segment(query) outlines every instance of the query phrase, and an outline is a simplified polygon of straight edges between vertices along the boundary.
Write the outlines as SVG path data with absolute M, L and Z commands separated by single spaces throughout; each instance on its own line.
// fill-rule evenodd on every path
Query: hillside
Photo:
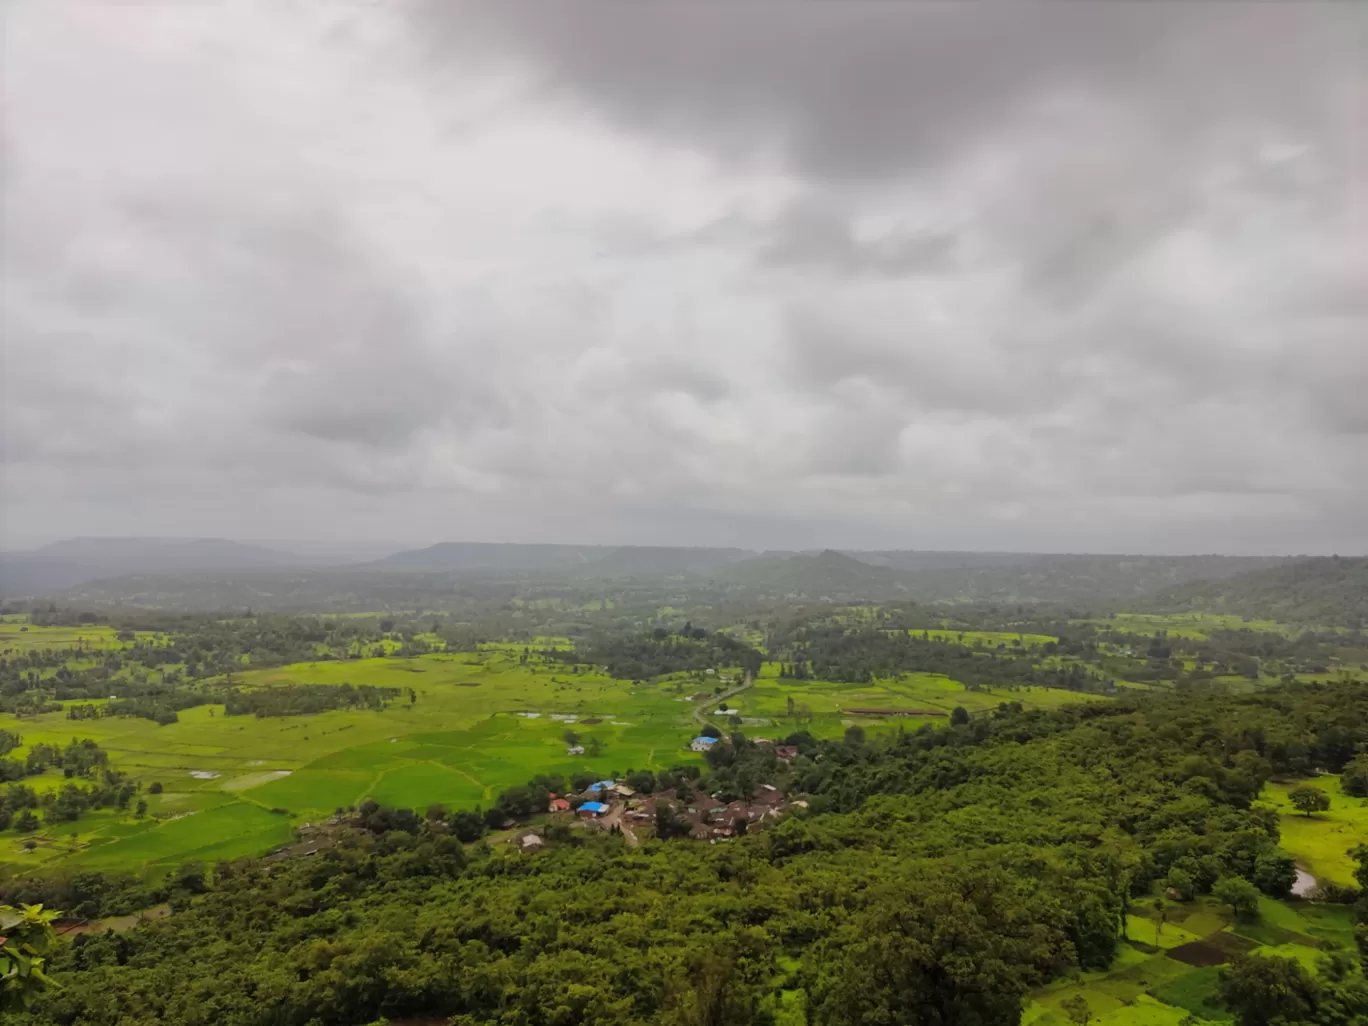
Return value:
M 754 557 L 755 553 L 737 548 L 709 548 L 626 546 L 612 551 L 600 558 L 585 565 L 581 572 L 585 576 L 608 578 L 647 578 L 666 577 L 687 574 L 708 574 L 726 566 Z
M 767 556 L 743 561 L 720 569 L 713 576 L 720 582 L 751 591 L 778 596 L 802 596 L 810 598 L 841 598 L 855 596 L 874 598 L 895 596 L 906 591 L 900 574 L 886 567 L 874 566 L 834 550 L 826 550 L 816 554 L 803 553 L 790 556 Z
M 445 572 L 473 570 L 514 572 L 560 570 L 578 567 L 609 554 L 614 550 L 607 546 L 543 544 L 516 544 L 469 542 L 443 542 L 424 548 L 399 552 L 364 565 L 365 569 L 428 572 Z
M 1273 619 L 1286 622 L 1358 627 L 1368 624 L 1368 557 L 1322 557 L 1245 573 L 1222 580 L 1193 582 L 1165 589 L 1138 606 L 1148 612 L 1206 612 L 1236 614 L 1251 619 Z

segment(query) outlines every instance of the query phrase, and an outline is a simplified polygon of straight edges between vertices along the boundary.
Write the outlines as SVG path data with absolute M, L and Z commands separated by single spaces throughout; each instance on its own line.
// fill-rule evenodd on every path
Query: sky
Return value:
M 74 535 L 495 541 L 1179 553 L 1366 553 L 1368 542 L 1368 22 L 1351 3 L 672 3 L 344 0 L 182 3 L 21 0 L 4 8 L 2 157 L 3 423 L 0 548 L 23 548 Z

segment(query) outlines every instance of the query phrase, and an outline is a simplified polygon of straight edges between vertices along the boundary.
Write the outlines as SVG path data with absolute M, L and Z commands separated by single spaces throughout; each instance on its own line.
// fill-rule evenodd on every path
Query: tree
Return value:
M 139 799 L 135 808 L 135 817 L 139 819 L 143 818 L 146 814 L 148 809 L 148 802 L 144 799 Z
M 1217 900 L 1230 906 L 1237 916 L 1244 918 L 1251 918 L 1258 915 L 1259 890 L 1246 879 L 1236 876 L 1222 878 L 1214 885 L 1212 893 Z
M 1356 757 L 1345 766 L 1340 779 L 1341 788 L 1345 794 L 1354 797 L 1368 797 L 1368 753 Z
M 953 726 L 960 726 L 969 723 L 969 713 L 961 706 L 957 706 L 952 711 L 950 718 L 950 724 Z
M 1091 1010 L 1085 998 L 1081 994 L 1077 994 L 1062 1002 L 1060 1007 L 1076 1026 L 1086 1026 L 1091 1019 Z
M 1191 901 L 1196 893 L 1195 883 L 1190 873 L 1183 869 L 1175 867 L 1170 870 L 1162 883 L 1165 888 L 1176 893 L 1177 900 L 1184 901 Z
M 160 782 L 153 782 L 149 787 L 149 794 L 161 794 L 163 791 L 163 784 Z
M 1289 799 L 1294 806 L 1308 817 L 1314 812 L 1326 811 L 1332 806 L 1329 796 L 1321 789 L 1303 785 L 1289 791 Z
M 1275 848 L 1268 848 L 1257 855 L 1255 861 L 1252 882 L 1264 893 L 1276 898 L 1284 898 L 1289 894 L 1296 878 L 1296 868 L 1294 860 L 1283 852 Z
M 46 911 L 40 905 L 0 906 L 0 1010 L 18 1012 L 26 1010 L 38 995 L 57 985 L 44 974 L 45 957 L 56 947 L 57 938 L 51 923 L 61 914 L 56 911 Z
M 1304 967 L 1294 959 L 1245 955 L 1221 971 L 1218 980 L 1217 997 L 1235 1016 L 1238 1026 L 1269 1026 L 1277 1021 L 1292 1024 L 1316 1021 L 1317 998 L 1315 981 Z
M 580 735 L 574 729 L 568 729 L 563 732 L 562 738 L 567 745 L 573 747 L 578 745 L 580 741 Z
M 844 737 L 846 743 L 855 746 L 863 745 L 865 741 L 866 737 L 864 728 L 859 725 L 852 725 L 845 730 Z

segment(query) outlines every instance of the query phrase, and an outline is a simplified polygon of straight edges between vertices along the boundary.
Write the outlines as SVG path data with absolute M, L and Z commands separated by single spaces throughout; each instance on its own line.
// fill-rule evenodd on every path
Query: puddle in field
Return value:
M 204 770 L 191 770 L 190 775 L 193 779 L 204 780 L 209 780 L 216 779 L 221 775 L 217 772 Z
M 540 718 L 542 714 L 539 712 L 534 712 L 524 711 L 516 714 L 526 718 L 533 719 Z
M 550 714 L 550 719 L 558 722 L 573 723 L 578 720 L 578 716 L 574 714 Z
M 1291 890 L 1293 896 L 1305 898 L 1317 887 L 1317 879 L 1298 866 L 1294 883 Z

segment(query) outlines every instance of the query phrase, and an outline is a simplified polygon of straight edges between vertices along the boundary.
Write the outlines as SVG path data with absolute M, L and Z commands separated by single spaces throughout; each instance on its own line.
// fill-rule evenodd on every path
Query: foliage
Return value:
M 1289 791 L 1289 799 L 1295 807 L 1309 817 L 1313 812 L 1326 811 L 1331 807 L 1330 797 L 1322 790 L 1308 786 L 1299 786 Z
M 1212 888 L 1212 895 L 1219 901 L 1229 906 L 1238 917 L 1245 918 L 1257 917 L 1260 890 L 1243 877 L 1231 876 L 1220 878 Z
M 46 958 L 56 947 L 57 939 L 51 923 L 60 914 L 55 911 L 45 911 L 41 905 L 24 905 L 18 908 L 8 905 L 0 905 L 0 1011 L 17 1012 L 30 1008 L 34 1000 L 54 985 L 44 970 Z

